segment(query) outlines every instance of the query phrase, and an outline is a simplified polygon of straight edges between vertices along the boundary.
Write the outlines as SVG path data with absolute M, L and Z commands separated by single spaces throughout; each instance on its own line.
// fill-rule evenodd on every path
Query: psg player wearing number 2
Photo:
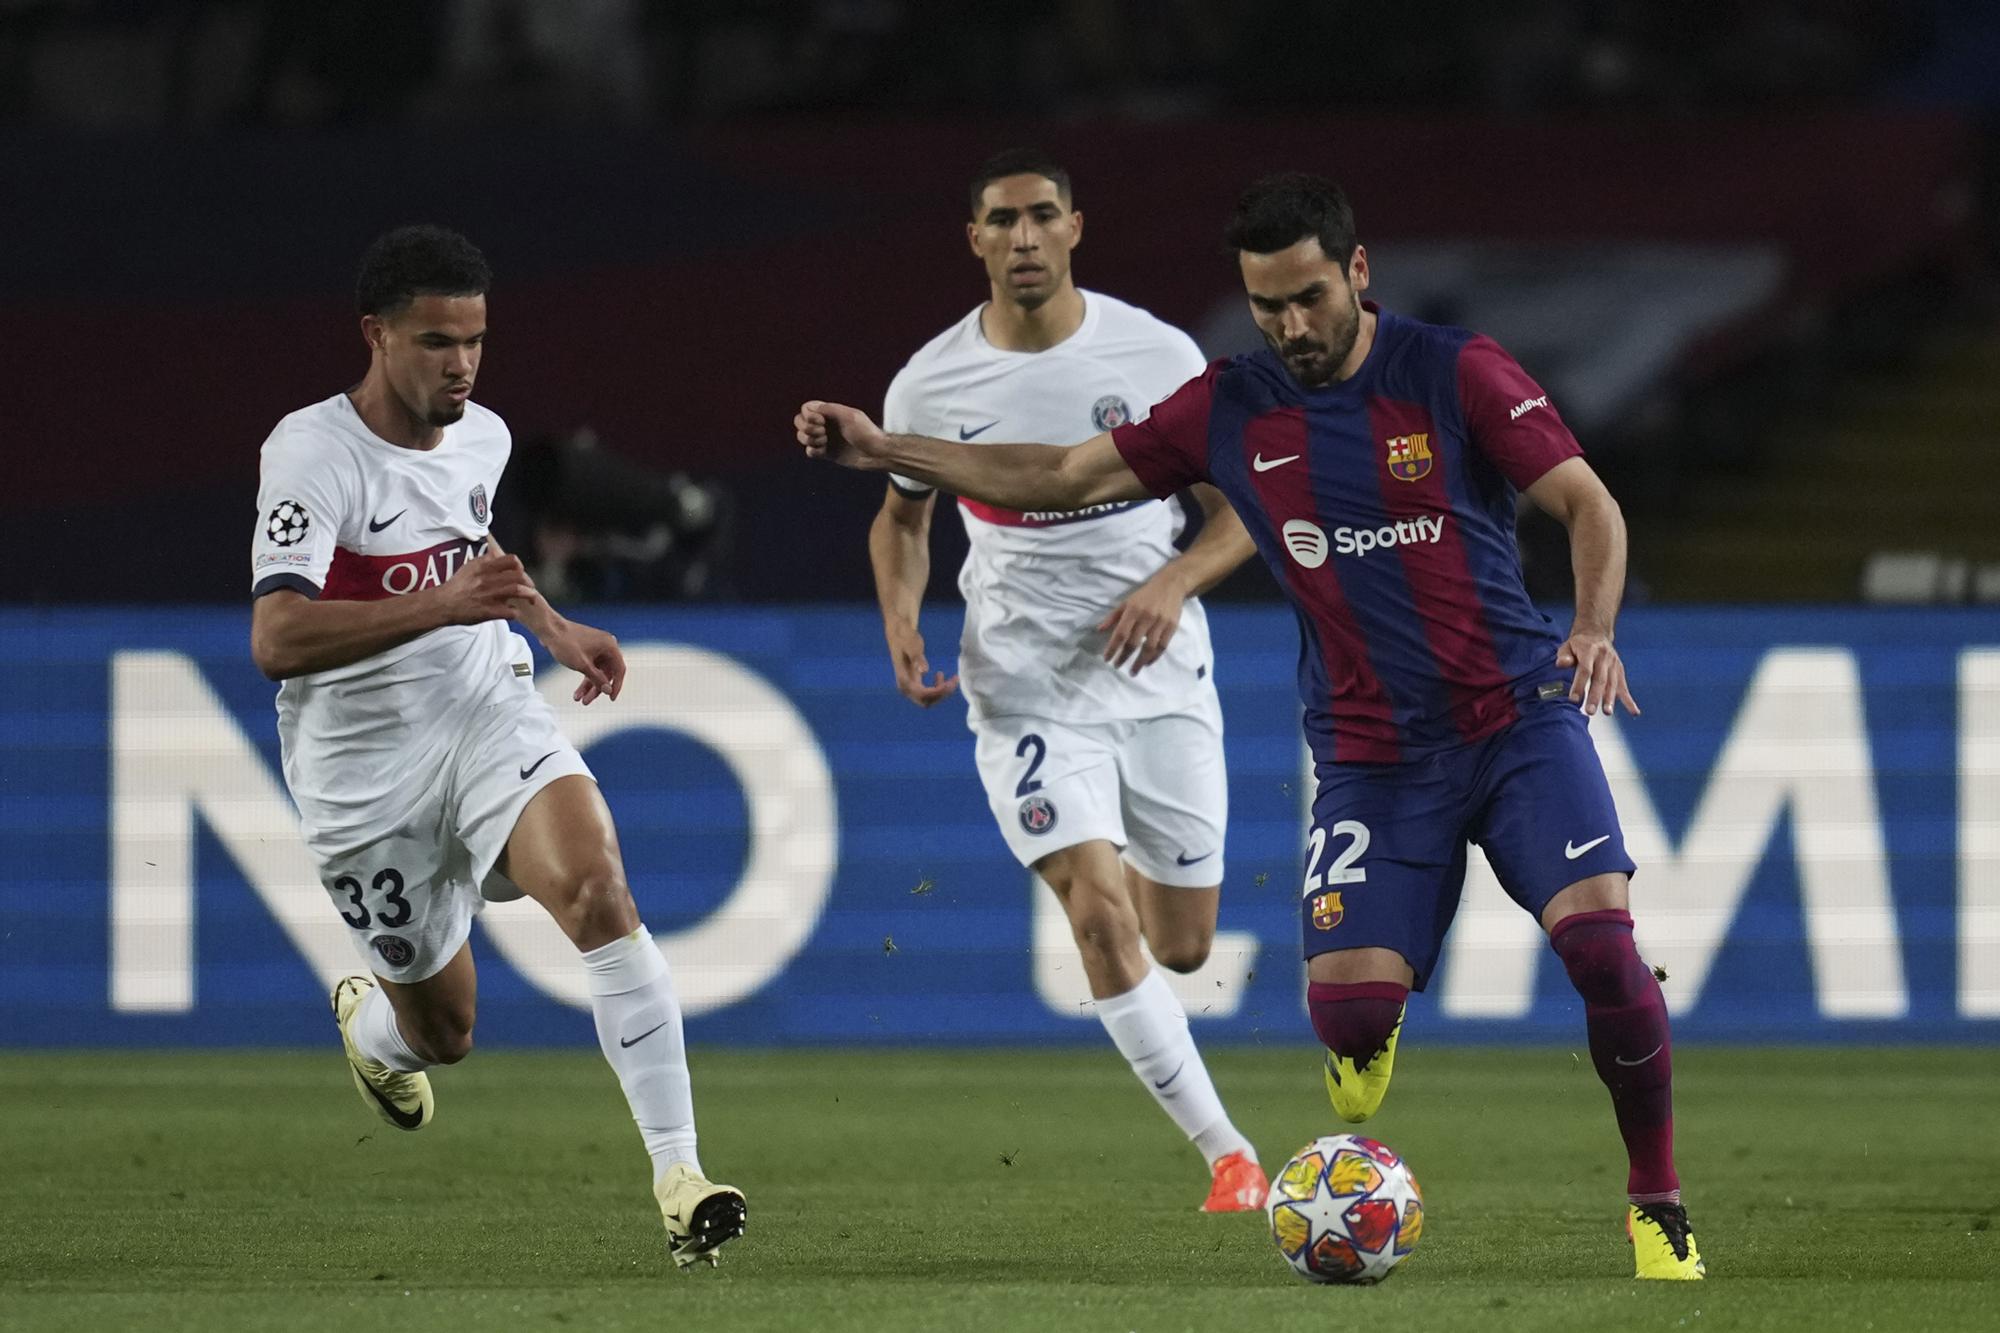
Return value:
M 1310 1009 L 1335 1110 L 1352 1122 L 1372 1116 L 1387 1089 L 1407 994 L 1427 984 L 1462 888 L 1467 841 L 1480 843 L 1508 894 L 1542 924 L 1585 1006 L 1589 1045 L 1629 1154 L 1627 1225 L 1640 1278 L 1692 1280 L 1704 1275 L 1673 1167 L 1670 1036 L 1662 993 L 1635 949 L 1628 906 L 1630 861 L 1584 715 L 1633 704 L 1612 635 L 1626 565 L 1624 521 L 1545 392 L 1490 338 L 1401 317 L 1362 300 L 1370 269 L 1342 191 L 1324 178 L 1290 173 L 1256 181 L 1240 199 L 1227 233 L 1267 349 L 1214 363 L 1139 420 L 1072 446 L 961 444 L 885 433 L 853 407 L 808 401 L 794 421 L 808 455 L 921 480 L 982 502 L 1025 510 L 1061 510 L 1167 494 L 1206 481 L 1228 497 L 1293 606 L 1301 626 L 1300 689 L 1318 783 L 1301 904 Z M 1519 491 L 1568 527 L 1576 586 L 1576 618 L 1565 638 L 1528 601 L 1512 530 Z

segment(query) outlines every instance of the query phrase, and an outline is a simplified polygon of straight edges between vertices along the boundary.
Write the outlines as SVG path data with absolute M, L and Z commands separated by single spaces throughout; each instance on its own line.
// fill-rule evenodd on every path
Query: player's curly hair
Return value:
M 1225 230 L 1225 242 L 1232 253 L 1274 254 L 1310 237 L 1317 238 L 1324 253 L 1345 269 L 1357 246 L 1353 211 L 1342 189 L 1330 179 L 1301 171 L 1270 174 L 1252 183 L 1241 195 Z
M 984 161 L 975 172 L 969 186 L 970 212 L 976 218 L 979 214 L 985 188 L 994 181 L 1017 175 L 1038 175 L 1056 184 L 1060 199 L 1067 205 L 1072 199 L 1071 179 L 1068 172 L 1049 155 L 1036 148 L 1018 147 L 1001 151 Z
M 440 226 L 424 224 L 399 227 L 380 236 L 369 247 L 360 262 L 355 295 L 359 314 L 381 317 L 401 310 L 420 295 L 469 296 L 487 294 L 491 285 L 491 273 L 484 255 L 464 235 Z

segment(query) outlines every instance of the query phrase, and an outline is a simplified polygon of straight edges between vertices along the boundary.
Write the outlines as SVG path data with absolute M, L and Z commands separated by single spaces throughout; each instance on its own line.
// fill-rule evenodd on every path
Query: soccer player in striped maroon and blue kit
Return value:
M 1301 909 L 1311 1012 L 1335 1109 L 1352 1122 L 1372 1115 L 1387 1089 L 1407 993 L 1427 984 L 1462 889 L 1467 841 L 1480 844 L 1508 895 L 1538 918 L 1585 1005 L 1590 1048 L 1628 1150 L 1628 1221 L 1639 1278 L 1699 1279 L 1704 1273 L 1673 1169 L 1670 1034 L 1661 990 L 1634 947 L 1627 886 L 1633 870 L 1585 715 L 1633 703 L 1611 634 L 1625 578 L 1623 517 L 1543 390 L 1490 338 L 1396 316 L 1360 299 L 1370 274 L 1344 194 L 1326 179 L 1286 173 L 1253 184 L 1227 229 L 1267 349 L 1214 363 L 1139 421 L 1070 447 L 958 443 L 884 434 L 858 410 L 809 401 L 794 422 L 808 453 L 862 469 L 893 471 L 983 502 L 1026 510 L 1066 509 L 1169 493 L 1205 480 L 1227 495 L 1295 608 L 1301 631 L 1299 682 L 1317 781 Z M 1513 527 L 1520 492 L 1569 528 L 1577 606 L 1567 637 L 1533 607 L 1524 588 Z

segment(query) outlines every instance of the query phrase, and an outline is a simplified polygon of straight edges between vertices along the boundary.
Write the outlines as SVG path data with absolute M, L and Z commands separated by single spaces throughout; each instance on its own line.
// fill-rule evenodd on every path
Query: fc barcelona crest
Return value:
M 1414 482 L 1426 476 L 1432 468 L 1433 458 L 1427 433 L 1391 437 L 1386 443 L 1388 469 L 1395 478 L 1408 482 Z
M 1318 894 L 1313 897 L 1310 904 L 1313 924 L 1318 930 L 1329 931 L 1339 925 L 1344 915 L 1340 890 Z

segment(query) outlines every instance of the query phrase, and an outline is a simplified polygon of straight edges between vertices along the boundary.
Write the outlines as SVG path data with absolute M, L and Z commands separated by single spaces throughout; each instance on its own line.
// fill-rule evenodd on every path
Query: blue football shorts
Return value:
M 1304 956 L 1365 946 L 1393 949 L 1412 965 L 1417 990 L 1425 989 L 1458 906 L 1465 876 L 1468 841 L 1482 847 L 1507 895 L 1538 919 L 1552 897 L 1573 883 L 1604 873 L 1633 874 L 1607 781 L 1580 709 L 1565 698 L 1522 701 L 1522 718 L 1489 738 L 1402 764 L 1319 764 L 1301 908 Z

